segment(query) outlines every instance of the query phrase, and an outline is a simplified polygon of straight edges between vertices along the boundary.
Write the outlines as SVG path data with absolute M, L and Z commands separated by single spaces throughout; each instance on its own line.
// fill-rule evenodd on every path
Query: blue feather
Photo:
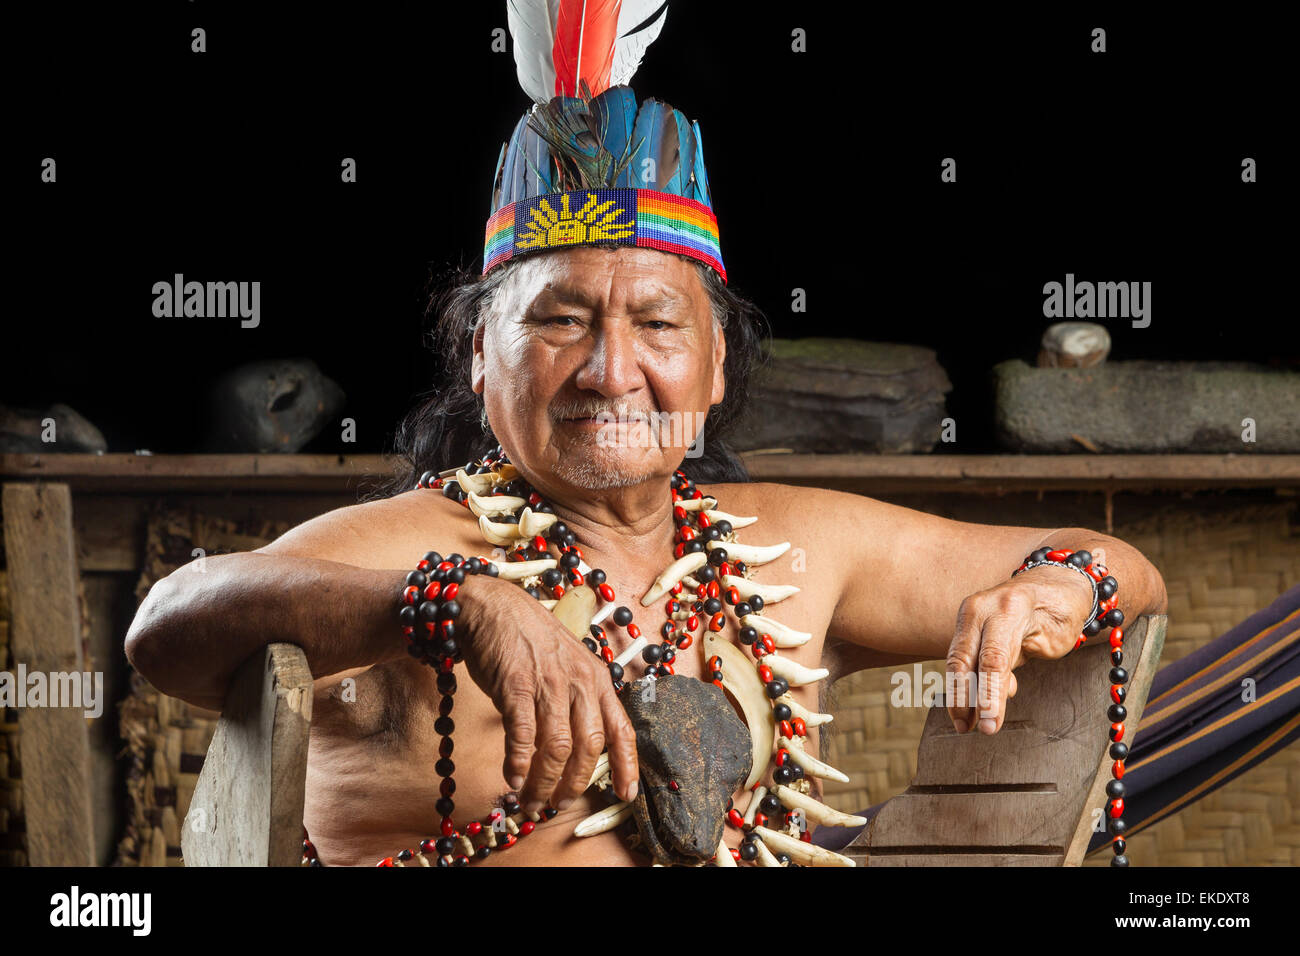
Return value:
M 681 111 L 673 110 L 673 117 L 677 130 L 678 156 L 676 173 L 669 181 L 664 191 L 691 198 L 694 188 L 690 178 L 694 167 L 696 150 L 694 136 L 689 122 Z
M 664 141 L 667 105 L 651 97 L 643 101 L 636 117 L 632 135 L 634 150 L 631 164 L 632 168 L 631 187 L 658 190 L 661 172 L 659 166 L 660 151 Z M 653 160 L 654 179 L 648 182 L 643 179 L 645 159 Z
M 489 207 L 491 213 L 496 212 L 500 207 L 504 160 L 506 151 L 506 145 L 504 142 L 501 147 L 495 169 L 492 191 Z
M 695 196 L 696 200 L 711 208 L 713 204 L 704 161 L 702 142 L 698 121 L 692 124 L 694 134 L 695 156 L 693 168 L 695 179 Z
M 598 156 L 600 145 L 591 131 L 591 125 L 588 120 L 588 105 L 581 97 L 557 96 L 550 101 L 546 108 L 551 115 L 553 127 L 560 136 L 559 141 L 567 154 L 594 159 Z
M 551 187 L 551 153 L 548 145 L 533 128 L 527 127 L 523 134 L 523 145 L 524 191 L 520 199 L 549 193 L 553 191 Z
M 525 165 L 522 158 L 523 134 L 529 116 L 526 112 L 518 122 L 508 143 L 502 178 L 502 206 L 506 206 L 522 198 L 523 194 Z
M 634 92 L 629 86 L 623 85 L 610 88 L 592 101 L 592 111 L 597 121 L 597 127 L 600 132 L 602 147 L 613 156 L 616 164 L 631 155 L 631 141 L 637 109 L 637 105 Z M 612 188 L 633 188 L 631 166 L 630 162 L 610 184 Z

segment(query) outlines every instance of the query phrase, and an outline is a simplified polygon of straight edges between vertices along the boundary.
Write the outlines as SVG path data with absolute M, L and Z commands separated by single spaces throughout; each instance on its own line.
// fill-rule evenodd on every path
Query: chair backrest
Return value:
M 297 866 L 301 862 L 306 770 L 314 684 L 304 653 L 297 645 L 278 643 L 259 648 L 237 671 L 203 765 L 183 827 L 181 852 L 186 866 Z
M 1018 691 L 1008 703 L 1003 728 L 996 734 L 957 734 L 943 705 L 930 708 L 917 754 L 917 771 L 907 790 L 886 802 L 863 831 L 842 853 L 868 866 L 1079 866 L 1106 802 L 1105 786 L 1110 777 L 1108 699 L 1109 644 L 1103 637 L 1056 661 L 1032 660 L 1016 671 Z M 1163 645 L 1167 615 L 1143 615 L 1125 627 L 1124 658 L 1130 677 L 1126 699 L 1126 743 L 1134 739 Z

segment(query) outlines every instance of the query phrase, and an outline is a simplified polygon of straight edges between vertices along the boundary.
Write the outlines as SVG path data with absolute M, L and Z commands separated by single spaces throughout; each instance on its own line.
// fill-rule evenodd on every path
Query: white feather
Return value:
M 507 0 L 508 27 L 512 38 L 518 80 L 522 89 L 538 104 L 545 105 L 555 96 L 556 78 L 553 56 L 556 24 L 560 0 Z M 640 64 L 647 48 L 659 35 L 666 21 L 667 3 L 663 0 L 621 0 L 618 16 L 617 33 L 611 67 L 610 86 L 628 84 Z M 627 35 L 659 10 L 659 15 L 649 26 L 633 35 Z
M 555 95 L 556 79 L 553 58 L 554 28 L 561 0 L 507 0 L 508 27 L 512 37 L 518 80 L 523 91 L 540 105 L 546 105 Z
M 667 5 L 663 0 L 622 0 L 611 69 L 610 86 L 628 84 L 641 62 L 646 49 L 659 35 L 666 21 Z M 626 35 L 652 15 L 661 5 L 663 9 L 656 20 L 643 30 L 630 37 Z

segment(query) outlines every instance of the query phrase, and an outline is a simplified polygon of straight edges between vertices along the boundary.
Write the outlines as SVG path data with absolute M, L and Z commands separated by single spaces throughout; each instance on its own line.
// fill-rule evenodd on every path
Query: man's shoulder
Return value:
M 385 567 L 413 565 L 418 556 L 415 551 L 432 548 L 449 552 L 459 547 L 468 527 L 477 528 L 472 519 L 468 519 L 462 507 L 430 489 L 417 489 L 393 496 L 340 507 L 317 516 L 291 529 L 262 550 L 267 553 L 313 557 L 366 567 Z M 396 566 L 391 562 L 400 555 L 402 561 Z
M 716 498 L 719 502 L 718 509 L 730 513 L 737 513 L 730 505 L 736 504 L 770 511 L 774 509 L 825 508 L 863 500 L 861 496 L 829 489 L 764 481 L 728 483 L 701 484 L 697 485 L 705 494 Z
M 716 509 L 736 516 L 760 518 L 755 525 L 790 541 L 797 537 L 814 543 L 839 541 L 850 535 L 872 534 L 900 512 L 899 507 L 862 494 L 817 487 L 762 481 L 742 483 L 699 484 L 698 488 L 719 501 Z

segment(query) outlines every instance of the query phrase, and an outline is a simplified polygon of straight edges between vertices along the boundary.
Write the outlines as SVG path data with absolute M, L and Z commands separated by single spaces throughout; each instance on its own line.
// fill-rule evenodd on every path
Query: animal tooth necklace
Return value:
M 708 648 L 704 680 L 731 693 L 760 728 L 753 733 L 755 758 L 747 785 L 751 795 L 744 811 L 727 802 L 724 824 L 746 832 L 738 850 L 720 842 L 712 858 L 716 865 L 853 865 L 850 859 L 813 845 L 807 823 L 860 827 L 866 819 L 838 812 L 811 797 L 808 775 L 844 780 L 849 778 L 803 751 L 807 728 L 830 721 L 829 715 L 810 713 L 789 694 L 789 687 L 812 683 L 828 675 L 776 654 L 776 648 L 797 646 L 812 638 L 759 613 L 800 590 L 792 586 L 763 585 L 749 579 L 749 566 L 770 561 L 787 551 L 789 543 L 763 548 L 737 543 L 734 529 L 758 520 L 727 515 L 679 469 L 672 475 L 670 492 L 676 526 L 674 559 L 641 600 L 643 607 L 665 599 L 659 644 L 650 642 L 635 623 L 630 608 L 619 604 L 603 570 L 587 567 L 575 533 L 560 521 L 552 508 L 513 467 L 499 447 L 462 468 L 422 475 L 417 488 L 437 489 L 478 516 L 484 538 L 504 551 L 504 560 L 428 552 L 406 579 L 399 616 L 410 654 L 437 669 L 440 700 L 435 728 L 442 738 L 435 770 L 442 779 L 436 808 L 441 818 L 440 834 L 378 862 L 379 866 L 462 866 L 512 846 L 559 812 L 547 804 L 540 813 L 525 813 L 512 794 L 484 818 L 458 828 L 453 819 L 452 705 L 456 684 L 454 665 L 462 660 L 458 592 L 468 575 L 485 574 L 513 581 L 555 613 L 566 592 L 587 586 L 602 603 L 592 616 L 583 643 L 607 664 L 615 692 L 626 693 L 631 660 L 640 655 L 648 681 L 673 675 L 675 655 L 702 639 Z M 617 801 L 576 826 L 575 835 L 592 835 L 621 826 L 631 814 L 631 803 Z M 740 642 L 749 648 L 757 667 L 745 667 L 743 652 L 721 637 L 728 605 L 738 623 Z M 602 754 L 590 784 L 613 799 L 608 754 Z M 633 641 L 616 658 L 602 624 L 608 618 Z M 323 866 L 305 830 L 303 863 Z M 559 559 L 549 557 L 548 542 L 558 546 Z M 771 786 L 759 782 L 770 765 Z

